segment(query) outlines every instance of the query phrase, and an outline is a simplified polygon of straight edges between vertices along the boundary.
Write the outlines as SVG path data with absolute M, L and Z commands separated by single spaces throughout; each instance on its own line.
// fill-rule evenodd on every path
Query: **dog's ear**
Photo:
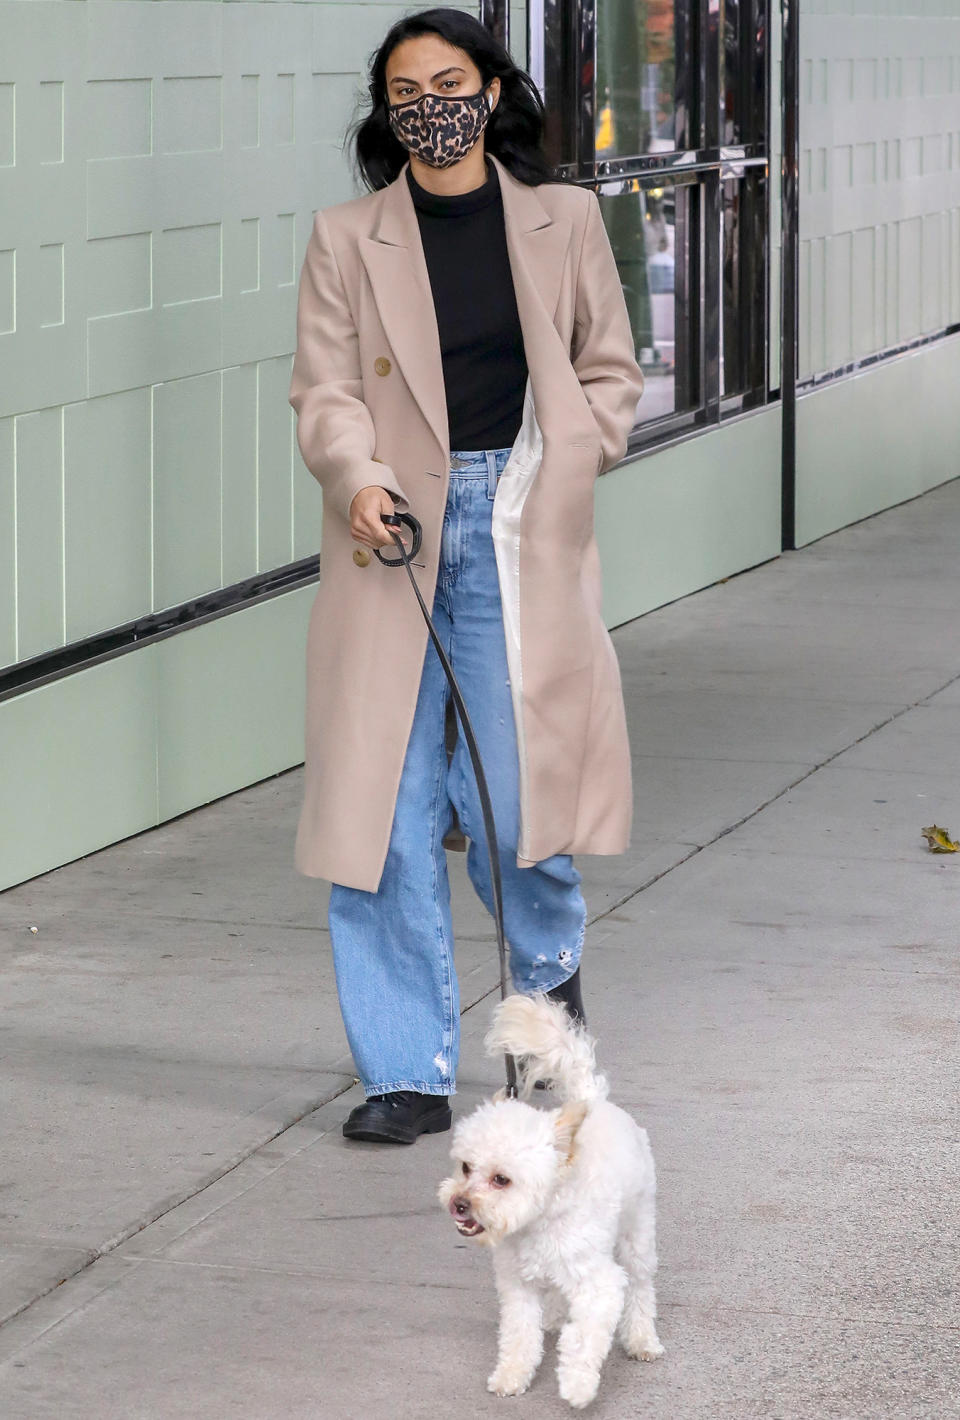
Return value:
M 588 1111 L 588 1104 L 584 1101 L 572 1101 L 565 1104 L 555 1115 L 555 1130 L 556 1146 L 559 1152 L 565 1156 L 567 1163 L 572 1159 L 577 1132 Z

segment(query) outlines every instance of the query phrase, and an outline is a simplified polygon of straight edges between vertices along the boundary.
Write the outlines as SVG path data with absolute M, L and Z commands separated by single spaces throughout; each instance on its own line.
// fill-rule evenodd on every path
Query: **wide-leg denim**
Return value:
M 367 1095 L 406 1090 L 437 1094 L 454 1093 L 459 1047 L 459 1005 L 444 836 L 453 822 L 453 806 L 468 840 L 467 869 L 473 887 L 492 915 L 493 906 L 487 845 L 472 765 L 461 727 L 449 768 L 445 744 L 445 718 L 449 687 L 434 646 L 428 638 L 417 704 L 398 792 L 392 832 L 379 889 L 375 894 L 333 883 L 329 902 L 329 924 L 340 1005 L 355 1064 Z M 496 485 L 510 449 L 453 453 L 432 619 L 459 683 L 478 742 L 492 800 L 501 867 L 504 926 L 513 985 L 519 992 L 547 991 L 568 978 L 579 964 L 587 917 L 579 873 L 570 855 L 555 855 L 526 869 L 516 867 L 519 820 L 518 753 L 491 520 Z M 401 568 L 390 575 L 406 579 Z

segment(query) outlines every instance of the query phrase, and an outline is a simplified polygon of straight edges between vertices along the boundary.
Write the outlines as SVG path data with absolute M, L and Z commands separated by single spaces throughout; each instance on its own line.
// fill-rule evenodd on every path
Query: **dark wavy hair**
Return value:
M 370 59 L 368 81 L 370 112 L 354 124 L 348 133 L 348 144 L 352 142 L 357 170 L 368 190 L 384 188 L 398 176 L 409 156 L 390 129 L 387 113 L 386 65 L 393 50 L 404 40 L 434 33 L 468 55 L 480 71 L 483 88 L 495 77 L 500 78 L 500 98 L 484 129 L 485 149 L 496 156 L 516 179 L 530 186 L 558 180 L 542 149 L 544 110 L 541 96 L 530 76 L 514 64 L 508 52 L 473 15 L 453 8 L 437 7 L 405 16 L 394 24 Z

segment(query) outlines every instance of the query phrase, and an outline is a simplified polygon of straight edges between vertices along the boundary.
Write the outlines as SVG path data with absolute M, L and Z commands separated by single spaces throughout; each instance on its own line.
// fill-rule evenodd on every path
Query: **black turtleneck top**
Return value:
M 478 450 L 507 447 L 513 443 L 521 424 L 527 367 L 506 242 L 502 199 L 496 168 L 488 163 L 488 177 L 483 186 L 463 195 L 437 196 L 417 185 L 408 167 L 407 177 L 419 224 L 435 306 L 440 340 L 451 450 Z

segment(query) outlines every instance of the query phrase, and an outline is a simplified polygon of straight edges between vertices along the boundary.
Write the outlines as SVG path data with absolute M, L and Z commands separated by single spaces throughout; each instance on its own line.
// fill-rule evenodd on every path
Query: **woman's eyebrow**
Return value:
M 456 72 L 462 73 L 465 72 L 460 66 L 450 66 L 432 76 L 431 82 L 434 82 L 449 74 Z M 402 76 L 393 76 L 389 83 L 395 83 L 399 82 L 408 83 L 415 83 L 418 81 Z

